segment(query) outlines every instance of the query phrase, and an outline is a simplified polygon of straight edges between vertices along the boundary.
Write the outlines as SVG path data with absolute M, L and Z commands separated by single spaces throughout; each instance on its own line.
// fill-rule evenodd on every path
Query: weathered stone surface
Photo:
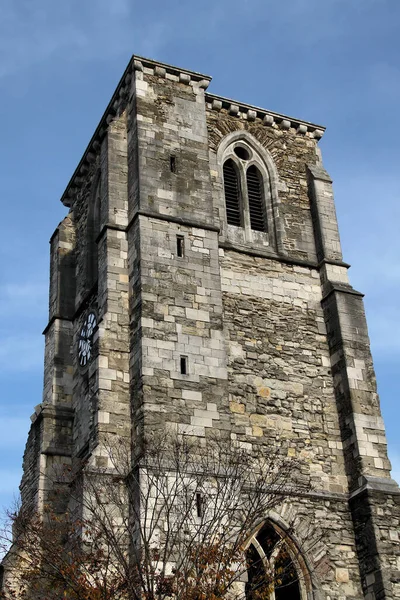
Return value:
M 46 332 L 44 400 L 33 423 L 24 458 L 24 474 L 21 486 L 23 502 L 38 502 L 40 460 L 50 473 L 53 459 L 45 453 L 52 447 L 66 463 L 92 455 L 89 465 L 107 467 L 108 459 L 97 452 L 106 436 L 117 434 L 132 440 L 138 449 L 143 435 L 160 428 L 199 439 L 203 445 L 213 435 L 229 438 L 243 449 L 271 447 L 299 462 L 299 475 L 311 484 L 310 495 L 282 503 L 275 517 L 282 527 L 293 528 L 296 541 L 307 553 L 311 598 L 400 598 L 399 569 L 400 494 L 392 482 L 361 297 L 350 285 L 341 252 L 331 181 L 322 165 L 316 145 L 323 132 L 320 127 L 206 94 L 206 77 L 137 58 L 132 61 L 133 73 L 119 96 L 117 112 L 104 117 L 102 135 L 84 159 L 84 177 L 63 196 L 71 206 L 68 216 L 58 227 L 51 241 L 50 319 Z M 242 175 L 242 196 L 247 187 L 247 161 L 234 154 L 238 144 L 244 147 L 261 174 L 264 228 L 254 229 L 250 207 L 242 208 L 240 225 L 227 224 L 222 163 L 230 156 Z M 77 346 L 82 324 L 90 310 L 96 314 L 98 327 L 93 338 L 91 363 L 83 369 L 77 362 Z M 311 544 L 310 531 L 323 531 L 325 544 Z

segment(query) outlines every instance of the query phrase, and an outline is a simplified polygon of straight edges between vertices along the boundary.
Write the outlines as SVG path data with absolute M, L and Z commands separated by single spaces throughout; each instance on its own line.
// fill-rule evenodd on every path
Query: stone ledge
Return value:
M 157 212 L 142 210 L 138 210 L 133 216 L 125 229 L 127 232 L 130 228 L 136 221 L 138 217 L 143 216 L 149 218 L 153 218 L 157 220 L 165 221 L 175 223 L 181 225 L 198 229 L 203 229 L 209 231 L 219 232 L 221 228 L 217 225 L 204 223 L 195 219 L 187 219 L 175 216 L 169 215 L 165 215 Z
M 220 226 L 203 222 L 193 219 L 187 219 L 170 215 L 166 215 L 151 211 L 137 210 L 126 227 L 112 224 L 105 224 L 102 228 L 96 239 L 97 244 L 100 241 L 108 230 L 112 230 L 127 233 L 139 217 L 142 216 L 158 220 L 175 223 L 179 225 L 185 226 L 198 229 L 202 229 L 208 231 L 220 232 Z
M 40 404 L 35 407 L 35 411 L 31 417 L 32 424 L 44 418 L 49 418 L 63 420 L 73 420 L 75 411 L 72 407 L 66 406 L 58 406 L 47 404 Z
M 91 300 L 97 290 L 98 283 L 97 280 L 93 286 L 82 299 L 79 304 L 74 313 L 71 317 L 64 317 L 60 315 L 54 315 L 49 321 L 42 333 L 45 336 L 55 321 L 60 320 L 73 323 L 82 313 L 82 312 L 90 307 L 92 307 L 93 304 Z M 98 325 L 101 321 L 102 317 L 98 315 Z M 116 229 L 115 227 L 111 227 L 109 228 Z M 93 306 L 97 311 L 97 305 L 96 307 Z M 124 231 L 126 230 L 122 229 Z
M 279 262 L 303 267 L 311 269 L 318 269 L 318 264 L 315 262 L 299 259 L 294 257 L 290 257 L 286 255 L 281 255 L 273 251 L 273 250 L 257 249 L 232 243 L 227 241 L 219 241 L 219 247 L 225 250 L 229 250 L 250 256 L 264 258 Z
M 362 482 L 359 488 L 357 489 L 349 495 L 349 501 L 350 501 L 356 498 L 360 495 L 366 492 L 391 494 L 396 495 L 400 495 L 400 490 L 398 485 L 396 481 L 390 478 L 379 477 L 371 476 L 362 476 Z
M 213 94 L 206 93 L 206 105 L 209 110 L 219 111 L 225 109 L 233 116 L 252 122 L 259 118 L 265 126 L 279 128 L 285 130 L 294 129 L 297 134 L 306 135 L 317 140 L 321 139 L 324 134 L 326 127 L 294 118 L 262 108 Z
M 307 164 L 307 167 L 309 171 L 314 179 L 324 181 L 328 183 L 333 183 L 331 178 L 325 169 L 321 166 L 317 164 L 318 165 L 311 164 Z
M 328 299 L 334 292 L 339 292 L 357 296 L 363 298 L 364 294 L 356 290 L 349 285 L 334 283 L 329 281 L 325 286 L 324 294 L 321 303 Z
M 323 258 L 318 264 L 318 268 L 320 268 L 325 265 L 331 265 L 336 266 L 343 267 L 347 269 L 351 267 L 352 266 L 348 263 L 341 261 L 342 260 L 329 259 Z
M 48 331 L 54 322 L 58 320 L 70 322 L 73 322 L 73 317 L 69 317 L 60 315 L 61 314 L 57 314 L 52 316 L 42 333 L 42 335 L 45 335 Z
M 45 448 L 44 448 L 42 452 L 43 455 L 52 456 L 59 456 L 70 457 L 73 455 L 72 454 L 71 450 L 64 449 L 64 450 L 58 446 L 58 447 L 53 446 L 49 446 Z
M 133 55 L 132 58 L 134 70 L 140 71 L 160 77 L 165 78 L 174 78 L 181 83 L 188 84 L 195 82 L 199 84 L 199 87 L 206 89 L 211 81 L 212 77 L 195 71 L 189 70 L 143 57 L 137 55 Z

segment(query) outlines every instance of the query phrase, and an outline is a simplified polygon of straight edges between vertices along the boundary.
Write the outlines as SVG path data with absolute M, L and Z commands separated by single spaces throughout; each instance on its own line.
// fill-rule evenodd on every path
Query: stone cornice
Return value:
M 39 420 L 46 418 L 65 420 L 71 421 L 74 417 L 75 412 L 72 407 L 63 405 L 61 406 L 51 404 L 41 403 L 35 406 L 35 411 L 30 418 L 33 425 L 35 423 Z
M 200 88 L 206 89 L 211 81 L 212 77 L 198 72 L 185 69 L 150 59 L 149 59 L 135 55 L 132 58 L 135 70 L 142 71 L 146 74 L 162 77 L 170 80 L 187 84 L 197 83 Z
M 281 114 L 262 108 L 244 103 L 217 95 L 206 93 L 207 109 L 219 111 L 225 109 L 233 116 L 252 122 L 259 120 L 266 126 L 275 127 L 285 130 L 293 129 L 300 134 L 312 137 L 318 140 L 323 136 L 326 128 L 323 126 Z
M 363 298 L 364 294 L 354 289 L 351 285 L 328 281 L 323 287 L 323 296 L 321 302 L 325 301 L 333 294 L 337 292 L 357 296 Z
M 354 491 L 350 493 L 349 500 L 352 501 L 358 498 L 359 496 L 367 493 L 372 494 L 383 494 L 400 495 L 400 491 L 399 486 L 395 480 L 389 477 L 379 477 L 367 475 L 362 477 L 361 485 Z

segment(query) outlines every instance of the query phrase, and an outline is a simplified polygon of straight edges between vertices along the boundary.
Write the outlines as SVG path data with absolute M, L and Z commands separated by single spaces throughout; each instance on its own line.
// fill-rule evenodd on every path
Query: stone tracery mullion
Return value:
M 245 236 L 246 240 L 251 242 L 253 238 L 251 231 L 250 216 L 248 197 L 248 192 L 246 176 L 247 164 L 245 166 L 240 160 L 238 165 L 240 180 L 240 185 L 242 205 L 243 217 L 243 224 L 245 232 Z
M 273 586 L 274 578 L 274 569 L 273 565 L 266 555 L 261 545 L 255 537 L 252 542 L 252 544 L 260 557 L 261 562 L 262 561 L 264 569 L 266 573 L 267 577 L 272 584 L 270 587 L 271 591 L 268 600 L 275 600 L 274 585 Z
M 281 540 L 277 542 L 271 554 L 270 558 L 270 562 L 273 569 L 275 569 L 275 563 L 278 556 L 284 544 L 284 540 L 282 538 Z

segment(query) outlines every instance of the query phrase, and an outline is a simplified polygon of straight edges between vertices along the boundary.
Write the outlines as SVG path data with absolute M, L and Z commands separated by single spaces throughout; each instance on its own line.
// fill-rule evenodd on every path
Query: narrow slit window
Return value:
M 171 155 L 170 158 L 170 170 L 172 173 L 176 173 L 176 157 L 173 155 Z
M 196 493 L 196 505 L 197 515 L 198 517 L 202 517 L 203 510 L 203 501 L 202 494 L 200 493 Z
M 223 170 L 224 182 L 225 198 L 227 221 L 229 225 L 241 226 L 240 194 L 239 180 L 237 171 L 233 161 L 229 159 L 224 163 Z
M 247 169 L 246 179 L 247 179 L 248 198 L 250 219 L 251 229 L 259 231 L 266 231 L 266 222 L 264 206 L 263 189 L 260 171 L 253 165 Z
M 184 236 L 178 235 L 177 236 L 176 240 L 177 246 L 177 256 L 180 257 L 184 257 Z
M 181 356 L 180 359 L 180 370 L 181 374 L 186 375 L 188 372 L 188 360 L 186 356 Z

